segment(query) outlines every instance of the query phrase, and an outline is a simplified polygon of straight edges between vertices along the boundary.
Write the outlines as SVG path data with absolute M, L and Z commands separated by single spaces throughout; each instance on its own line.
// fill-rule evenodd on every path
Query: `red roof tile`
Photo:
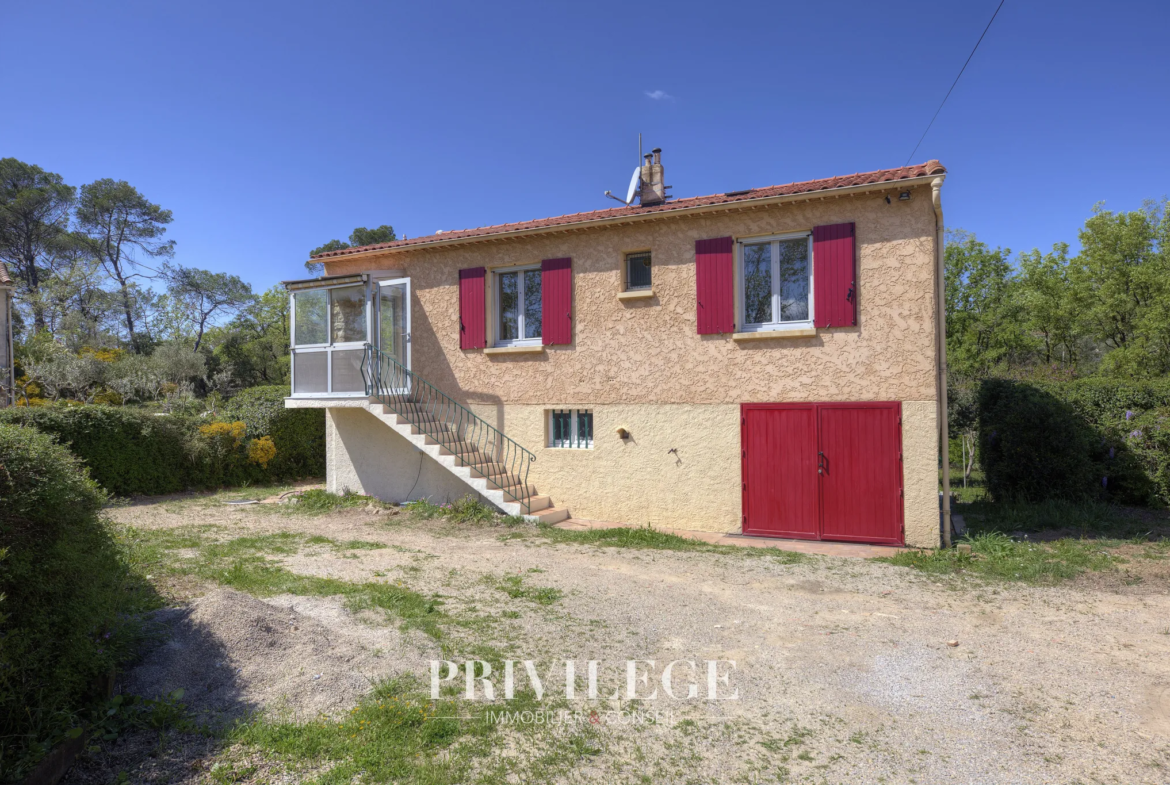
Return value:
M 436 244 L 467 238 L 496 235 L 526 230 L 558 227 L 604 219 L 637 216 L 772 197 L 831 190 L 848 187 L 898 181 L 947 173 L 937 159 L 923 164 L 836 177 L 669 201 L 660 205 L 619 207 L 521 222 L 462 230 L 446 231 L 436 235 L 425 235 L 413 238 L 328 252 L 317 255 L 312 259 L 329 259 L 366 251 L 399 249 L 417 245 Z
M 13 282 L 9 275 L 7 270 L 4 264 L 0 261 L 0 285 L 11 285 Z

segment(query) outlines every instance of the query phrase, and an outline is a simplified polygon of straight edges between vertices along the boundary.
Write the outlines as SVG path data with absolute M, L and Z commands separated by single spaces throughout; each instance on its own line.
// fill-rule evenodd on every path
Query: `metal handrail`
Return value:
M 530 464 L 536 460 L 535 455 L 437 388 L 370 343 L 366 343 L 361 369 L 367 394 L 403 417 L 421 432 L 460 458 L 464 464 L 474 469 L 511 500 L 519 504 L 525 513 L 530 512 L 528 479 Z

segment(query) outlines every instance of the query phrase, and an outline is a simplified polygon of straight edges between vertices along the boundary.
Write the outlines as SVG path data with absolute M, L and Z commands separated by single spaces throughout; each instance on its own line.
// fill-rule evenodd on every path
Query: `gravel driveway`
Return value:
M 295 573 L 353 581 L 396 580 L 421 593 L 441 593 L 447 613 L 491 622 L 467 628 L 462 644 L 490 643 L 546 669 L 554 660 L 574 659 L 581 679 L 586 661 L 654 660 L 658 669 L 671 660 L 735 660 L 726 688 L 739 692 L 736 700 L 638 700 L 633 709 L 662 712 L 660 725 L 602 725 L 603 751 L 566 777 L 572 782 L 867 782 L 973 783 L 1170 782 L 1170 597 L 1163 588 L 1128 594 L 1085 587 L 1039 588 L 948 579 L 938 582 L 903 568 L 855 559 L 809 557 L 793 564 L 780 557 L 727 553 L 695 553 L 557 544 L 497 527 L 461 527 L 364 509 L 308 518 L 211 505 L 152 504 L 117 509 L 115 518 L 142 529 L 209 525 L 226 537 L 282 531 L 377 542 L 391 547 L 347 552 L 324 550 L 272 557 Z M 625 687 L 624 673 L 602 669 L 603 688 Z M 631 708 L 631 704 L 576 702 L 575 709 Z M 340 629 L 361 620 L 316 612 Z M 388 650 L 402 650 L 400 635 L 387 630 Z M 559 590 L 540 596 L 501 587 Z

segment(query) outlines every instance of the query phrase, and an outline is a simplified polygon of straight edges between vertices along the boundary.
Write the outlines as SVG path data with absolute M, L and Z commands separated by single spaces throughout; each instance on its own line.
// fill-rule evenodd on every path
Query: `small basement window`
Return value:
M 593 413 L 589 410 L 549 410 L 549 447 L 556 448 L 589 449 L 593 448 Z
M 626 279 L 626 291 L 647 290 L 651 288 L 651 252 L 637 252 L 626 255 L 625 265 Z

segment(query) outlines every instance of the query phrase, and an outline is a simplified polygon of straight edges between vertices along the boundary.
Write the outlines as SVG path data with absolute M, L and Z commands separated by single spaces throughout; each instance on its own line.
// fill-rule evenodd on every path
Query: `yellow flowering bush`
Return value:
M 246 427 L 242 420 L 230 423 L 222 422 L 215 422 L 200 426 L 199 430 L 202 435 L 225 446 L 230 442 L 231 448 L 238 448 L 244 439 Z
M 252 463 L 260 465 L 262 468 L 267 469 L 268 463 L 276 456 L 277 452 L 276 447 L 271 437 L 267 436 L 262 436 L 251 441 L 248 446 L 247 450 L 248 460 Z

